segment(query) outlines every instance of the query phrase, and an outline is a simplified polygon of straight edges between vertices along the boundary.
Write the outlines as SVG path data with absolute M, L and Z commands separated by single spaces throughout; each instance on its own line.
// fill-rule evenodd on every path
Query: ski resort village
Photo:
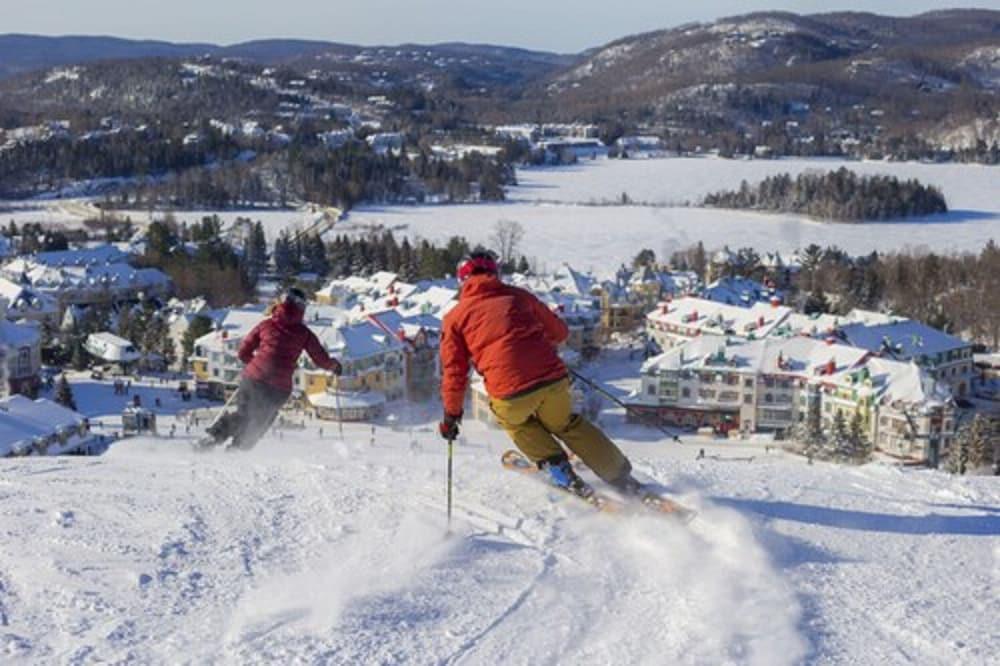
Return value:
M 718 18 L 716 7 L 635 1 L 601 14 L 584 1 L 567 10 L 438 1 L 432 16 L 415 3 L 312 2 L 210 8 L 181 0 L 127 12 L 98 1 L 28 4 L 5 16 L 12 34 L 0 34 L 0 665 L 472 665 L 996 666 L 1000 640 L 1000 11 L 945 8 L 905 17 L 891 2 L 845 3 L 808 16 L 742 2 L 743 16 Z M 279 31 L 313 38 L 211 43 Z M 71 36 L 90 28 L 131 37 Z
M 511 271 L 503 280 L 531 292 L 568 325 L 569 335 L 559 354 L 580 379 L 573 389 L 577 408 L 596 417 L 606 408 L 622 409 L 628 423 L 733 442 L 764 442 L 806 456 L 862 461 L 877 457 L 903 464 L 962 465 L 986 468 L 996 465 L 992 443 L 1000 411 L 1000 356 L 985 346 L 910 318 L 855 308 L 843 314 L 806 313 L 788 304 L 802 279 L 802 255 L 769 253 L 747 272 L 741 258 L 727 248 L 703 256 L 696 271 L 657 262 L 650 251 L 603 280 L 565 264 L 546 274 Z M 257 299 L 236 307 L 212 308 L 205 298 L 178 299 L 171 279 L 158 268 L 143 268 L 150 251 L 149 240 L 22 254 L 13 249 L 26 240 L 12 229 L 8 239 L 11 255 L 0 269 L 5 318 L 3 325 L 7 425 L 2 450 L 8 456 L 74 452 L 97 454 L 119 438 L 137 434 L 135 413 L 145 413 L 149 434 L 160 437 L 196 437 L 195 421 L 233 395 L 244 368 L 237 352 L 246 335 L 266 317 L 282 287 L 275 279 L 273 258 L 262 253 Z M 304 322 L 344 368 L 338 377 L 304 359 L 295 371 L 288 420 L 380 422 L 439 401 L 441 319 L 458 302 L 459 284 L 447 270 L 435 278 L 407 281 L 394 272 L 376 269 L 377 259 L 354 274 L 327 279 L 312 271 L 288 277 L 310 294 Z M 489 423 L 494 420 L 483 382 L 473 380 L 468 398 L 468 416 Z M 253 224 L 249 224 L 246 244 L 229 249 L 252 256 Z M 155 386 L 153 402 L 143 400 L 146 385 Z M 510 223 L 497 223 L 497 235 L 511 232 Z M 74 412 L 79 401 L 92 408 Z

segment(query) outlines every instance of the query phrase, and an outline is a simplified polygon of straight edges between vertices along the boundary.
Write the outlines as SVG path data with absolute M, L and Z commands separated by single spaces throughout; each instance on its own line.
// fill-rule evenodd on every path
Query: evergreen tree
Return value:
M 182 359 L 186 363 L 194 351 L 194 345 L 197 339 L 211 332 L 213 328 L 213 323 L 211 319 L 202 315 L 198 315 L 193 318 L 183 336 L 182 337 Z
M 987 418 L 981 414 L 977 414 L 970 423 L 965 424 L 958 432 L 955 443 L 956 448 L 949 455 L 948 469 L 954 473 L 964 474 L 968 471 L 975 470 L 991 465 L 993 461 L 993 444 Z
M 88 366 L 89 360 L 87 352 L 85 351 L 81 337 L 78 336 L 73 339 L 72 346 L 71 364 L 74 370 L 80 371 L 85 370 Z
M 855 412 L 850 422 L 848 432 L 848 438 L 851 455 L 852 460 L 858 463 L 863 463 L 870 460 L 872 453 L 872 449 L 870 441 L 865 431 L 863 419 L 860 412 Z
M 284 276 L 290 275 L 296 272 L 296 259 L 293 253 L 292 244 L 288 236 L 287 232 L 283 232 L 275 242 L 274 254 L 273 258 L 277 275 Z
M 842 411 L 838 409 L 835 413 L 830 429 L 829 436 L 831 451 L 838 459 L 850 459 L 852 450 L 847 423 Z
M 634 269 L 638 269 L 647 266 L 655 265 L 656 257 L 654 251 L 648 248 L 644 248 L 633 258 L 632 265 Z
M 168 336 L 164 336 L 160 353 L 163 357 L 165 365 L 169 367 L 173 366 L 177 360 L 176 346 L 173 340 Z
M 967 472 L 969 457 L 969 440 L 966 432 L 960 432 L 956 439 L 948 457 L 947 466 L 948 471 L 954 474 L 963 475 Z
M 991 465 L 993 461 L 994 444 L 991 440 L 990 426 L 985 415 L 977 413 L 969 427 L 969 469 L 977 469 Z
M 59 404 L 76 412 L 77 407 L 71 387 L 65 375 L 62 375 L 57 385 L 54 401 Z
M 266 270 L 267 260 L 267 248 L 266 239 L 261 222 L 259 221 L 254 224 L 250 225 L 250 229 L 244 241 L 244 270 L 248 283 L 255 286 L 261 274 Z
M 328 261 L 326 248 L 318 234 L 312 234 L 303 241 L 304 249 L 303 264 L 307 266 L 309 271 L 313 272 L 320 276 L 326 276 L 330 271 L 330 266 Z

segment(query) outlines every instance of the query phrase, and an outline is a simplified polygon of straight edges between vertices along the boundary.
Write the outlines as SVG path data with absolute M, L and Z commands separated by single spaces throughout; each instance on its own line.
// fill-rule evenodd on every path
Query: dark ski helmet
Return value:
M 300 289 L 296 287 L 291 287 L 285 294 L 283 301 L 293 305 L 302 310 L 306 309 L 307 303 L 307 298 L 305 293 Z
M 456 268 L 456 276 L 460 284 L 464 283 L 470 276 L 478 274 L 486 274 L 499 275 L 499 268 L 496 255 L 492 251 L 484 250 L 478 250 L 472 252 L 460 261 Z

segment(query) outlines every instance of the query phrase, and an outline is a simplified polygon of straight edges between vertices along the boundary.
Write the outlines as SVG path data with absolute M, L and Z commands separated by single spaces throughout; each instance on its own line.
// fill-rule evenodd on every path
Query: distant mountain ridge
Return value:
M 226 46 L 204 43 L 176 43 L 154 40 L 138 40 L 101 36 L 45 36 L 22 34 L 1 34 L 0 39 L 0 78 L 43 69 L 100 61 L 157 57 L 174 58 L 205 56 L 240 58 L 268 64 L 277 64 L 310 58 L 322 54 L 338 54 L 352 57 L 364 52 L 420 49 L 447 54 L 458 54 L 513 58 L 518 60 L 555 65 L 569 64 L 576 57 L 512 47 L 458 43 L 446 43 L 431 45 L 365 46 L 313 40 L 291 39 L 264 39 L 248 41 Z
M 824 154 L 854 151 L 856 145 L 879 146 L 866 154 L 927 155 L 929 146 L 983 152 L 1000 139 L 1000 10 L 942 9 L 906 18 L 846 11 L 807 15 L 778 11 L 752 13 L 627 36 L 574 55 L 492 45 L 455 43 L 366 46 L 313 40 L 261 39 L 227 46 L 128 40 L 108 37 L 45 37 L 0 34 L 0 127 L 12 128 L 73 117 L 83 126 L 92 127 L 97 115 L 139 124 L 165 116 L 186 122 L 222 118 L 237 119 L 249 112 L 274 114 L 277 124 L 304 115 L 330 116 L 331 105 L 350 106 L 362 116 L 384 120 L 387 128 L 409 127 L 416 132 L 459 132 L 478 126 L 530 122 L 583 122 L 598 125 L 601 138 L 611 142 L 623 134 L 639 130 L 666 138 L 674 152 L 715 148 L 722 154 Z

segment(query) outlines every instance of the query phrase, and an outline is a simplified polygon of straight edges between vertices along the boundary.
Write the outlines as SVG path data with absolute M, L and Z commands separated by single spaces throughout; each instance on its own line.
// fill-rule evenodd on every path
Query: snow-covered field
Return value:
M 509 201 L 500 204 L 370 207 L 352 212 L 339 228 L 362 230 L 376 224 L 392 229 L 398 234 L 441 242 L 453 235 L 465 235 L 471 242 L 488 244 L 497 220 L 516 220 L 526 229 L 521 251 L 538 262 L 538 267 L 552 269 L 567 261 L 577 268 L 605 275 L 623 262 L 628 263 L 642 247 L 649 247 L 662 257 L 702 240 L 708 249 L 751 246 L 761 251 L 790 252 L 812 243 L 838 246 L 856 254 L 906 248 L 928 248 L 936 251 L 979 250 L 990 238 L 1000 240 L 1000 168 L 977 165 L 870 162 L 792 159 L 743 161 L 703 158 L 645 160 L 597 160 L 570 167 L 519 170 L 519 186 L 510 190 Z M 705 209 L 684 206 L 715 190 L 737 188 L 743 178 L 753 183 L 775 173 L 834 169 L 842 165 L 862 174 L 891 174 L 939 186 L 947 198 L 950 214 L 912 221 L 857 225 L 823 223 L 795 216 Z M 623 191 L 633 201 L 654 205 L 594 206 L 595 202 L 620 200 Z
M 618 517 L 592 514 L 584 504 L 498 467 L 505 437 L 479 424 L 469 424 L 456 452 L 454 534 L 445 539 L 445 449 L 428 424 L 394 430 L 379 426 L 372 447 L 370 425 L 347 425 L 343 442 L 329 423 L 320 437 L 315 422 L 300 434 L 268 439 L 250 454 L 192 454 L 181 440 L 134 440 L 116 445 L 105 457 L 0 460 L 0 662 L 7 664 L 153 663 L 482 664 L 989 664 L 995 657 L 1000 561 L 1000 490 L 994 478 L 953 478 L 941 473 L 871 465 L 857 469 L 815 464 L 745 445 L 666 444 L 647 431 L 618 425 L 616 432 L 641 472 L 667 485 L 702 512 L 688 528 L 654 516 Z M 701 446 L 710 458 L 695 460 Z

